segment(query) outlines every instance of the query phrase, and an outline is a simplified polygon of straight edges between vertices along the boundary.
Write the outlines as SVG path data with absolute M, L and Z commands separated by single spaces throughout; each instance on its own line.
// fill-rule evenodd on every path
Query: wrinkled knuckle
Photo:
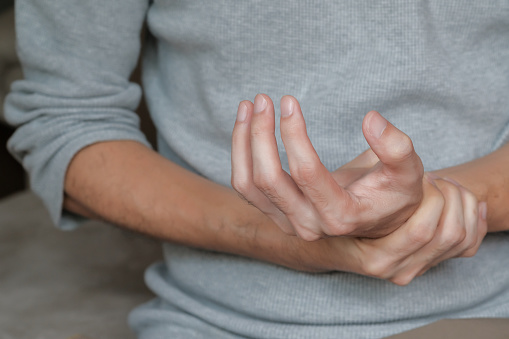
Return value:
M 273 173 L 267 172 L 258 171 L 254 171 L 253 176 L 253 180 L 256 187 L 262 191 L 267 192 L 273 191 L 276 184 L 277 184 L 278 180 L 277 175 Z
M 388 263 L 386 259 L 377 258 L 373 257 L 363 263 L 363 270 L 366 275 L 382 279 L 387 279 L 389 275 L 390 264 Z
M 252 187 L 252 183 L 246 178 L 240 178 L 232 175 L 231 184 L 234 189 L 234 190 L 243 195 L 250 191 Z
M 310 230 L 303 228 L 297 228 L 296 230 L 297 236 L 305 241 L 306 241 L 310 242 L 319 240 L 321 237 L 320 235 L 315 233 Z
M 446 181 L 442 181 L 442 186 L 441 184 L 440 189 L 443 195 L 445 200 L 448 200 L 458 195 L 459 193 L 459 188 L 453 184 Z
M 299 166 L 294 169 L 292 176 L 299 186 L 313 186 L 319 178 L 319 172 L 318 168 L 315 163 L 306 163 Z
M 287 201 L 282 198 L 275 190 L 271 191 L 268 191 L 264 192 L 266 197 L 282 212 L 286 214 L 290 211 L 289 205 Z
M 315 188 L 310 189 L 308 188 L 307 194 L 312 200 L 313 204 L 318 211 L 322 211 L 321 213 L 323 214 L 322 218 L 324 221 L 324 223 L 333 225 L 335 223 L 334 219 L 330 215 L 330 211 L 334 209 L 334 207 L 331 208 L 331 199 Z
M 446 198 L 443 193 L 439 188 L 435 187 L 433 187 L 433 188 L 427 191 L 426 196 L 427 194 L 427 199 L 434 208 L 435 209 L 441 211 L 445 208 L 446 200 Z
M 458 226 L 454 227 L 450 227 L 448 231 L 444 233 L 443 239 L 442 240 L 442 244 L 444 248 L 449 248 L 455 246 L 459 244 L 464 241 L 467 235 L 467 234 L 466 230 L 462 227 Z
M 341 211 L 331 211 L 333 212 L 327 211 L 323 212 L 323 208 L 321 214 L 320 212 L 320 217 L 322 228 L 327 235 L 334 236 L 341 236 L 349 234 L 353 230 L 350 224 L 347 224 L 342 221 L 341 215 Z M 322 207 L 326 207 L 326 205 L 322 205 Z
M 355 227 L 355 226 L 350 224 L 340 223 L 336 221 L 330 221 L 324 223 L 324 230 L 325 228 L 327 234 L 333 236 L 345 236 L 350 234 L 354 232 L 356 228 Z
M 412 243 L 423 246 L 423 245 L 427 244 L 433 239 L 435 231 L 435 228 L 430 226 L 431 225 L 423 224 L 416 224 L 413 228 L 409 235 L 409 239 Z
M 266 128 L 268 127 L 264 124 L 256 123 L 258 124 L 253 124 L 251 125 L 250 134 L 251 138 L 255 139 L 259 138 L 263 138 L 267 136 L 268 134 L 272 134 L 272 132 Z

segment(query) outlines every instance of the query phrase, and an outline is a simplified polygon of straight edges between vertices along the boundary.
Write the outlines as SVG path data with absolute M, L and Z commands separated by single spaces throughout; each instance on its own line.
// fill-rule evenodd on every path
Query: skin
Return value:
M 331 173 L 321 163 L 307 135 L 303 116 L 296 99 L 287 95 L 281 101 L 281 134 L 289 160 L 290 174 L 281 169 L 274 133 L 274 108 L 268 96 L 258 94 L 253 105 L 246 101 L 239 105 L 238 118 L 233 134 L 232 149 L 232 185 L 240 195 L 267 215 L 286 233 L 310 241 L 326 237 L 351 236 L 340 238 L 349 258 L 346 270 L 390 280 L 398 284 L 407 284 L 416 276 L 442 261 L 450 258 L 474 255 L 486 234 L 485 203 L 478 203 L 475 195 L 454 181 L 441 179 L 434 175 L 424 175 L 420 159 L 415 152 L 410 139 L 375 112 L 368 113 L 363 123 L 363 132 L 371 148 L 348 164 Z M 336 238 L 328 238 L 331 244 L 339 242 Z
M 288 235 L 281 231 L 281 222 L 286 216 L 283 212 L 279 221 L 247 201 L 246 195 L 254 194 L 264 199 L 268 197 L 251 181 L 239 180 L 239 171 L 249 172 L 248 157 L 240 159 L 238 150 L 250 143 L 252 137 L 271 135 L 269 122 L 261 127 L 259 133 L 252 133 L 253 104 L 246 100 L 239 105 L 239 114 L 233 133 L 233 185 L 244 197 L 232 190 L 216 184 L 183 169 L 140 144 L 130 141 L 117 141 L 96 143 L 79 151 L 69 165 L 65 180 L 65 208 L 76 213 L 109 221 L 121 226 L 164 240 L 204 249 L 246 256 L 299 270 L 313 272 L 348 271 L 389 280 L 402 286 L 433 266 L 448 258 L 475 255 L 489 225 L 490 231 L 509 229 L 507 211 L 504 204 L 508 197 L 509 180 L 505 180 L 509 164 L 506 146 L 492 154 L 469 163 L 437 172 L 439 178 L 425 174 L 398 181 L 398 174 L 412 172 L 420 162 L 413 156 L 402 155 L 406 151 L 399 148 L 394 153 L 390 135 L 397 134 L 394 140 L 406 140 L 406 136 L 388 123 L 379 139 L 372 134 L 370 119 L 383 118 L 375 113 L 368 114 L 362 127 L 372 151 L 365 152 L 348 164 L 330 174 L 342 197 L 351 196 L 352 192 L 362 196 L 362 188 L 366 189 L 365 197 L 372 195 L 383 199 L 388 181 L 396 185 L 395 200 L 407 197 L 378 225 L 374 214 L 365 214 L 361 220 L 351 221 L 336 232 L 351 236 L 326 236 L 330 229 L 318 227 L 320 240 L 308 241 L 299 236 Z M 307 139 L 303 118 L 293 124 L 287 124 L 289 134 L 300 140 Z M 299 117 L 298 101 L 291 97 L 284 97 L 293 102 L 294 110 L 286 122 Z M 311 177 L 321 180 L 323 175 L 330 184 L 330 177 L 318 165 L 319 174 Z M 258 183 L 262 179 L 252 165 L 251 170 Z M 290 228 L 283 230 L 288 233 L 294 231 L 296 226 L 289 222 Z M 319 220 L 326 213 L 318 213 L 315 220 Z M 264 97 L 270 110 L 270 98 Z M 456 181 L 443 180 L 443 176 Z M 415 188 L 408 191 L 407 184 Z M 274 145 L 259 145 L 270 148 Z M 486 201 L 490 207 L 486 212 Z
M 363 122 L 363 132 L 374 153 L 365 157 L 373 163 L 363 165 L 363 170 L 357 172 L 357 177 L 352 177 L 353 173 L 342 169 L 330 173 L 321 162 L 307 135 L 304 119 L 296 98 L 286 96 L 281 101 L 281 135 L 287 152 L 290 169 L 290 175 L 282 169 L 274 134 L 274 108 L 269 96 L 257 95 L 250 121 L 243 121 L 245 133 L 234 131 L 232 151 L 232 185 L 238 192 L 272 219 L 288 234 L 297 235 L 309 242 L 327 236 L 347 235 L 376 238 L 386 235 L 398 228 L 414 213 L 422 198 L 423 165 L 415 152 L 410 138 L 384 119 L 376 112 L 369 112 Z M 244 103 L 239 109 L 247 110 L 248 104 Z M 246 129 L 250 129 L 248 137 Z

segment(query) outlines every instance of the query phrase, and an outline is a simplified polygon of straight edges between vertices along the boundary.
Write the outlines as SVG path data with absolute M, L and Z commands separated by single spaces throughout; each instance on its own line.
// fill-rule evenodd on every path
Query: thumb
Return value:
M 385 169 L 400 175 L 408 175 L 408 178 L 418 179 L 422 178 L 424 172 L 422 163 L 420 157 L 416 154 L 411 139 L 404 133 L 398 129 L 384 118 L 377 111 L 370 111 L 364 118 L 362 127 L 365 138 L 373 151 L 377 156 Z

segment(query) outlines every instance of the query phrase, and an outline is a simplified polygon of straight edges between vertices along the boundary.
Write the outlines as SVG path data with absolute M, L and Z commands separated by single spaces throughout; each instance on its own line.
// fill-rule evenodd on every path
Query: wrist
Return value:
M 239 198 L 239 205 L 226 211 L 224 224 L 231 228 L 238 238 L 238 243 L 245 245 L 235 250 L 237 254 L 300 271 L 317 273 L 341 270 L 338 264 L 342 259 L 342 255 L 338 255 L 338 243 L 344 238 L 335 238 L 334 244 L 328 244 L 332 238 L 310 242 L 303 240 L 296 236 L 286 234 L 268 217 L 256 208 Z

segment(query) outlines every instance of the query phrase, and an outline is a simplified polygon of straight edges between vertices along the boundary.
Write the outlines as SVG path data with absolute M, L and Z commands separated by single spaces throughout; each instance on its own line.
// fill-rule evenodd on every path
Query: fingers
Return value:
M 315 217 L 313 209 L 292 177 L 282 169 L 274 133 L 275 123 L 274 107 L 270 98 L 260 93 L 255 100 L 250 136 L 253 167 L 253 180 L 255 185 L 286 217 L 289 221 L 288 225 L 292 228 L 293 233 L 307 240 L 316 240 L 322 236 L 323 232 L 319 227 L 320 223 Z
M 475 234 L 473 242 L 467 242 L 467 250 L 462 251 L 455 251 L 462 253 L 459 255 L 453 255 L 454 251 L 450 254 L 446 254 L 430 263 L 423 268 L 421 270 L 417 275 L 418 276 L 422 275 L 429 269 L 450 258 L 457 257 L 470 257 L 474 256 L 477 252 L 483 240 L 487 233 L 486 208 L 486 202 L 482 202 L 478 204 L 477 223 L 477 228 L 475 228 Z
M 237 120 L 234 130 L 232 142 L 232 186 L 247 200 L 271 218 L 285 233 L 299 236 L 308 241 L 320 239 L 323 235 L 313 209 L 291 177 L 282 169 L 274 133 L 274 108 L 272 102 L 268 96 L 260 94 L 256 96 L 254 105 L 244 121 Z M 241 103 L 238 116 L 244 117 Z
M 313 206 L 323 222 L 326 235 L 340 235 L 349 233 L 347 212 L 355 214 L 356 204 L 349 193 L 336 183 L 332 175 L 320 160 L 307 134 L 305 123 L 300 106 L 296 99 L 290 96 L 284 96 L 281 100 L 281 117 L 280 126 L 282 139 L 288 156 L 291 177 L 306 198 Z
M 231 178 L 232 187 L 246 200 L 252 204 L 274 220 L 283 231 L 290 234 L 294 234 L 294 231 L 282 212 L 275 207 L 272 203 L 255 185 L 253 179 L 253 164 L 251 148 L 251 140 L 250 136 L 251 130 L 251 123 L 253 112 L 253 104 L 248 101 L 242 101 L 239 105 L 237 117 L 232 135 L 232 180 Z
M 487 230 L 486 213 L 485 214 L 486 203 L 478 203 L 474 194 L 453 180 L 449 179 L 435 180 L 437 186 L 444 195 L 446 201 L 442 215 L 435 237 L 428 245 L 418 252 L 417 256 L 421 258 L 422 265 L 407 266 L 407 273 L 408 278 L 421 275 L 431 268 L 446 260 L 456 257 L 465 257 L 472 256 L 476 253 L 486 234 Z
M 245 103 L 250 109 L 245 114 L 243 105 L 239 106 L 238 118 L 234 130 L 232 144 L 232 186 L 247 200 L 273 219 L 285 232 L 295 234 L 306 240 L 316 240 L 325 235 L 341 235 L 350 233 L 349 215 L 345 211 L 355 216 L 355 208 L 359 205 L 348 192 L 336 183 L 332 175 L 321 162 L 307 135 L 305 123 L 298 103 L 293 97 L 285 96 L 281 102 L 281 134 L 288 156 L 291 176 L 282 169 L 274 132 L 274 108 L 271 100 L 267 95 L 260 94 L 255 97 L 254 105 Z M 365 153 L 365 163 L 370 159 L 369 153 Z
M 398 180 L 405 184 L 409 183 L 413 184 L 420 183 L 423 173 L 423 167 L 420 158 L 415 151 L 411 139 L 404 133 L 391 124 L 376 111 L 370 111 L 364 118 L 362 127 L 365 138 L 373 151 L 384 165 L 384 169 L 398 175 Z
M 446 201 L 442 192 L 438 189 L 430 178 L 426 177 L 423 181 L 423 199 L 420 205 L 416 211 L 400 229 L 390 234 L 381 240 L 390 244 L 393 252 L 402 257 L 409 256 L 425 246 L 434 239 L 439 223 L 443 213 Z
M 487 202 L 479 202 L 478 205 L 478 209 L 477 232 L 477 238 L 475 243 L 473 247 L 469 249 L 462 254 L 462 257 L 470 257 L 474 256 L 477 252 L 483 240 L 487 233 L 488 228 L 487 221 Z
M 442 194 L 437 188 L 432 181 L 427 178 L 423 181 L 423 191 L 424 197 L 419 207 L 406 223 L 392 233 L 384 237 L 376 239 L 360 239 L 358 244 L 361 249 L 362 274 L 389 280 L 400 285 L 404 285 L 411 281 L 414 277 L 408 269 L 409 266 L 421 269 L 423 265 L 415 254 L 434 239 L 438 224 L 441 218 L 445 200 Z
M 439 245 L 443 249 L 441 255 L 436 255 L 436 259 L 430 263 L 429 267 L 432 267 L 445 260 L 455 257 L 465 257 L 474 255 L 486 233 L 485 228 L 486 222 L 483 218 L 486 213 L 480 210 L 486 207 L 486 203 L 478 203 L 477 199 L 474 194 L 469 191 L 458 183 L 450 179 L 436 180 L 438 186 L 450 202 L 444 211 L 444 217 L 440 227 L 441 231 L 440 233 L 442 241 Z M 454 218 L 454 212 L 463 211 L 461 218 Z
M 406 285 L 417 276 L 421 275 L 429 269 L 443 261 L 451 258 L 472 256 L 476 253 L 487 231 L 486 212 L 486 203 L 478 203 L 475 195 L 453 180 L 431 179 L 427 174 L 423 183 L 424 198 L 417 210 L 407 222 L 399 229 L 384 238 L 366 241 L 361 246 L 367 244 L 364 255 L 363 269 L 365 274 L 389 280 L 399 285 Z

